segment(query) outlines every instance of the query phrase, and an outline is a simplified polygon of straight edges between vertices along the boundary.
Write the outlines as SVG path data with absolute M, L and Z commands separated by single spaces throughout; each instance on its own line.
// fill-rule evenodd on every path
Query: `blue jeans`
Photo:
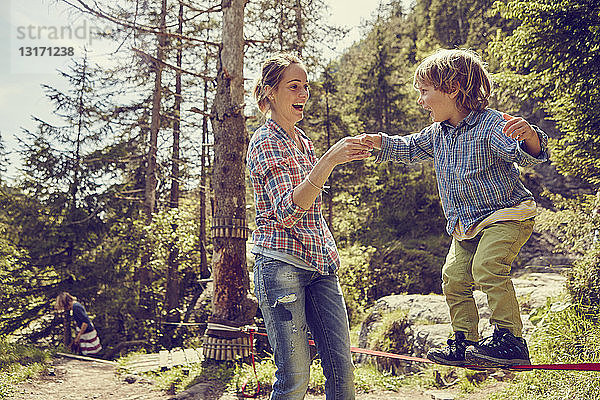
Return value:
M 326 400 L 351 400 L 355 398 L 353 365 L 350 349 L 349 327 L 346 309 L 337 274 L 322 275 L 315 271 L 306 270 L 262 255 L 257 255 L 254 270 L 255 291 L 265 323 L 277 370 L 270 400 L 303 400 L 308 387 L 311 361 L 308 340 L 309 329 L 316 343 L 326 381 L 325 386 Z

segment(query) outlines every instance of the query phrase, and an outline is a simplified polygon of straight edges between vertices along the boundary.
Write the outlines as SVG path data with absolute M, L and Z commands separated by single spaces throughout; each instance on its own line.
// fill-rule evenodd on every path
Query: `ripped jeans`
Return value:
M 315 271 L 306 270 L 262 255 L 257 255 L 254 270 L 255 293 L 258 299 L 267 330 L 269 342 L 274 352 L 274 358 L 277 369 L 270 400 L 303 400 L 308 387 L 311 360 L 308 342 L 308 331 L 310 331 L 316 343 L 326 381 L 325 392 L 327 400 L 351 400 L 355 398 L 353 365 L 350 349 L 349 327 L 346 309 L 337 274 L 322 275 Z

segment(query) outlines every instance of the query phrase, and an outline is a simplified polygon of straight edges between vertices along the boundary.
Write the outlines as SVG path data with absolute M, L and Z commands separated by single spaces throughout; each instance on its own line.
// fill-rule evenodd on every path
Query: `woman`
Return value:
M 252 251 L 256 256 L 254 271 L 255 292 L 262 312 L 277 368 L 271 399 L 291 400 L 304 398 L 308 385 L 311 360 L 308 342 L 308 330 L 315 340 L 326 380 L 325 389 L 327 399 L 354 399 L 353 370 L 350 348 L 348 320 L 344 301 L 336 272 L 340 263 L 336 245 L 322 215 L 321 208 L 323 186 L 335 166 L 354 160 L 364 159 L 370 156 L 370 147 L 353 138 L 343 138 L 317 160 L 311 140 L 295 124 L 301 120 L 309 94 L 306 69 L 297 57 L 287 54 L 272 56 L 265 61 L 254 91 L 254 95 L 260 109 L 269 118 L 254 134 L 249 145 L 247 162 L 254 191 L 257 229 L 253 233 L 254 247 Z
M 63 292 L 57 296 L 55 308 L 59 311 L 72 311 L 72 315 L 76 322 L 77 335 L 71 344 L 71 349 L 79 349 L 82 355 L 94 355 L 99 353 L 102 349 L 97 333 L 83 305 L 79 303 L 75 297 L 66 292 Z

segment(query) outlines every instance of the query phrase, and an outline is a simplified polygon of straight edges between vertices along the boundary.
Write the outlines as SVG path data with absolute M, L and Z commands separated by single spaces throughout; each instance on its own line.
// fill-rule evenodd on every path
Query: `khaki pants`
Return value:
M 525 221 L 502 221 L 494 223 L 483 229 L 474 239 L 459 241 L 453 240 L 442 271 L 442 289 L 449 307 L 452 327 L 454 331 L 464 331 L 467 340 L 477 341 L 479 339 L 478 328 L 479 316 L 473 296 L 473 289 L 476 284 L 487 295 L 488 303 L 491 310 L 490 323 L 495 324 L 500 328 L 506 328 L 516 337 L 522 337 L 522 322 L 514 288 L 510 277 L 511 265 L 521 248 L 531 236 L 534 220 L 530 219 Z

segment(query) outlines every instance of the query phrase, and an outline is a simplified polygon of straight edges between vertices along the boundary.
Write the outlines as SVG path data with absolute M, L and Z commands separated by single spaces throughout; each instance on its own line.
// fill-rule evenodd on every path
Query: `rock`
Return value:
M 413 350 L 411 355 L 418 357 L 424 357 L 429 349 L 446 345 L 447 340 L 452 332 L 450 324 L 423 325 L 412 325 L 412 342 Z
M 448 337 L 452 334 L 447 306 L 443 295 L 397 295 L 387 296 L 379 299 L 361 326 L 358 347 L 370 348 L 373 333 L 382 325 L 382 316 L 398 310 L 404 310 L 406 314 L 405 319 L 409 326 L 405 331 L 406 336 L 405 340 L 411 350 L 411 356 L 425 357 L 429 348 L 444 346 Z M 557 295 L 563 290 L 566 279 L 561 273 L 561 269 L 537 268 L 524 268 L 518 276 L 512 279 L 521 308 L 524 336 L 527 337 L 532 331 L 534 327 L 529 320 L 529 313 L 537 308 L 545 305 L 548 298 Z M 474 290 L 474 298 L 480 315 L 479 330 L 480 337 L 490 336 L 494 328 L 489 324 L 490 310 L 487 304 L 487 296 L 479 290 Z M 359 355 L 356 362 L 363 362 L 370 358 L 365 355 Z
M 136 382 L 138 378 L 136 375 L 132 374 L 128 374 L 124 376 L 123 379 L 125 382 L 131 384 Z

